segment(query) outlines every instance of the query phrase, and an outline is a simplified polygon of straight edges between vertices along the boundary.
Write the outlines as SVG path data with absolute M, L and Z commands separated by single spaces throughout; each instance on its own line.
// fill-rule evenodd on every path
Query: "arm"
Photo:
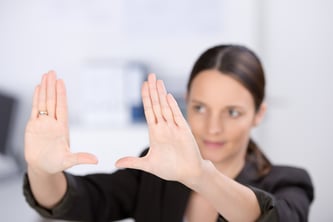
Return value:
M 56 79 L 56 74 L 52 71 L 42 76 L 41 84 L 36 87 L 34 94 L 31 116 L 26 127 L 25 136 L 25 157 L 27 164 L 27 172 L 32 192 L 37 202 L 42 206 L 46 208 L 51 208 L 57 204 L 62 198 L 66 191 L 67 183 L 63 171 L 68 168 L 78 164 L 92 164 L 97 163 L 97 159 L 92 154 L 84 153 L 71 153 L 69 146 L 68 120 L 66 92 L 64 82 Z M 38 111 L 47 111 L 47 115 L 40 115 Z
M 191 131 L 178 106 L 171 94 L 167 94 L 162 81 L 156 81 L 155 75 L 149 75 L 148 82 L 143 83 L 142 92 L 142 98 L 147 122 L 149 127 L 150 147 L 148 154 L 142 158 L 128 157 L 123 158 L 117 161 L 116 166 L 140 169 L 149 172 L 167 180 L 179 181 L 206 198 L 211 202 L 217 211 L 227 219 L 231 221 L 254 221 L 260 216 L 260 209 L 254 192 L 250 189 L 225 176 L 216 169 L 210 161 L 203 160 Z M 242 213 L 239 213 L 240 209 Z
M 309 174 L 301 168 L 274 166 L 271 171 L 256 187 L 260 187 L 265 188 L 266 192 L 257 188 L 253 188 L 257 196 L 260 203 L 263 214 L 263 217 L 269 218 L 270 211 L 274 211 L 278 215 L 279 221 L 294 222 L 301 221 L 308 221 L 310 205 L 314 197 L 314 188 Z
M 134 211 L 138 192 L 139 183 L 142 171 L 126 169 L 127 170 L 119 170 L 111 174 L 91 174 L 83 176 L 72 175 L 68 173 L 64 173 L 67 183 L 67 187 L 65 195 L 56 205 L 51 208 L 46 208 L 41 206 L 37 202 L 35 197 L 32 193 L 31 186 L 26 175 L 24 179 L 24 194 L 26 199 L 30 206 L 38 212 L 42 216 L 48 218 L 65 220 L 86 221 L 112 221 L 132 217 L 134 217 Z
M 223 217 L 229 221 L 256 221 L 259 217 L 261 212 L 259 204 L 256 196 L 252 189 L 239 183 L 228 177 L 223 174 L 215 168 L 215 166 L 208 161 L 206 166 L 203 166 L 202 173 L 193 182 L 189 184 L 185 184 L 193 190 L 205 197 L 216 209 Z
M 50 209 L 54 207 L 62 199 L 65 194 L 67 186 L 67 182 L 65 177 L 63 173 L 50 174 L 44 173 L 40 173 L 36 172 L 28 166 L 28 170 L 27 171 L 28 177 L 30 184 L 31 190 L 36 201 L 43 207 Z

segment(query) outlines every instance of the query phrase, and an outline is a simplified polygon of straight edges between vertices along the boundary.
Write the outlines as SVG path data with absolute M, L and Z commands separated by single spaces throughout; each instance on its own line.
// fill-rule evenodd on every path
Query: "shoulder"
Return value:
M 276 178 L 277 177 L 280 179 L 293 179 L 300 180 L 298 179 L 310 180 L 310 176 L 306 169 L 294 166 L 278 165 L 273 165 L 270 171 L 267 176 L 272 176 Z
M 293 166 L 279 165 L 272 165 L 272 166 L 270 170 L 267 174 L 256 179 L 255 182 L 264 186 L 281 186 L 296 185 L 311 186 L 312 188 L 312 183 L 310 175 L 306 169 L 298 167 Z
M 262 178 L 261 183 L 265 186 L 271 187 L 269 188 L 276 191 L 287 188 L 296 188 L 304 190 L 308 195 L 311 199 L 313 199 L 314 191 L 313 184 L 310 175 L 306 169 L 298 167 L 293 166 L 277 165 L 273 165 L 270 171 L 267 175 Z
M 309 174 L 307 170 L 303 168 L 293 166 L 277 165 L 273 165 L 269 173 L 267 174 L 266 179 L 274 180 L 284 182 L 291 182 L 300 183 L 300 182 L 312 184 L 311 179 Z

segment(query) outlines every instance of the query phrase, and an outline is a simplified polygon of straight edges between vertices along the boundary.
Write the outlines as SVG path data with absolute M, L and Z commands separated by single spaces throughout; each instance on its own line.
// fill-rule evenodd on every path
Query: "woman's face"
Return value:
M 206 70 L 199 73 L 194 79 L 192 83 L 191 88 L 187 96 L 187 118 L 193 133 L 199 146 L 203 158 L 211 161 L 216 164 L 227 164 L 240 161 L 243 162 L 245 159 L 246 150 L 250 135 L 250 130 L 260 119 L 255 111 L 254 101 L 249 91 L 241 84 L 229 76 L 223 74 L 216 70 Z

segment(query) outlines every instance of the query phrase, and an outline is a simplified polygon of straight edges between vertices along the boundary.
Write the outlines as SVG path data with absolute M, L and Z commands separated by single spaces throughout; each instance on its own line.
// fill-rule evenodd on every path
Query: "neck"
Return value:
M 218 170 L 226 176 L 233 179 L 240 173 L 243 168 L 245 164 L 245 158 L 239 158 L 231 161 L 226 161 L 217 163 L 213 163 Z

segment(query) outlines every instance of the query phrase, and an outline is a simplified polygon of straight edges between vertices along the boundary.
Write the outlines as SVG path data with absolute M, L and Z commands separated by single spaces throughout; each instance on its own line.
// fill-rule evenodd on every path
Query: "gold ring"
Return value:
M 48 113 L 47 111 L 46 111 L 39 111 L 39 115 L 46 115 L 47 117 Z

